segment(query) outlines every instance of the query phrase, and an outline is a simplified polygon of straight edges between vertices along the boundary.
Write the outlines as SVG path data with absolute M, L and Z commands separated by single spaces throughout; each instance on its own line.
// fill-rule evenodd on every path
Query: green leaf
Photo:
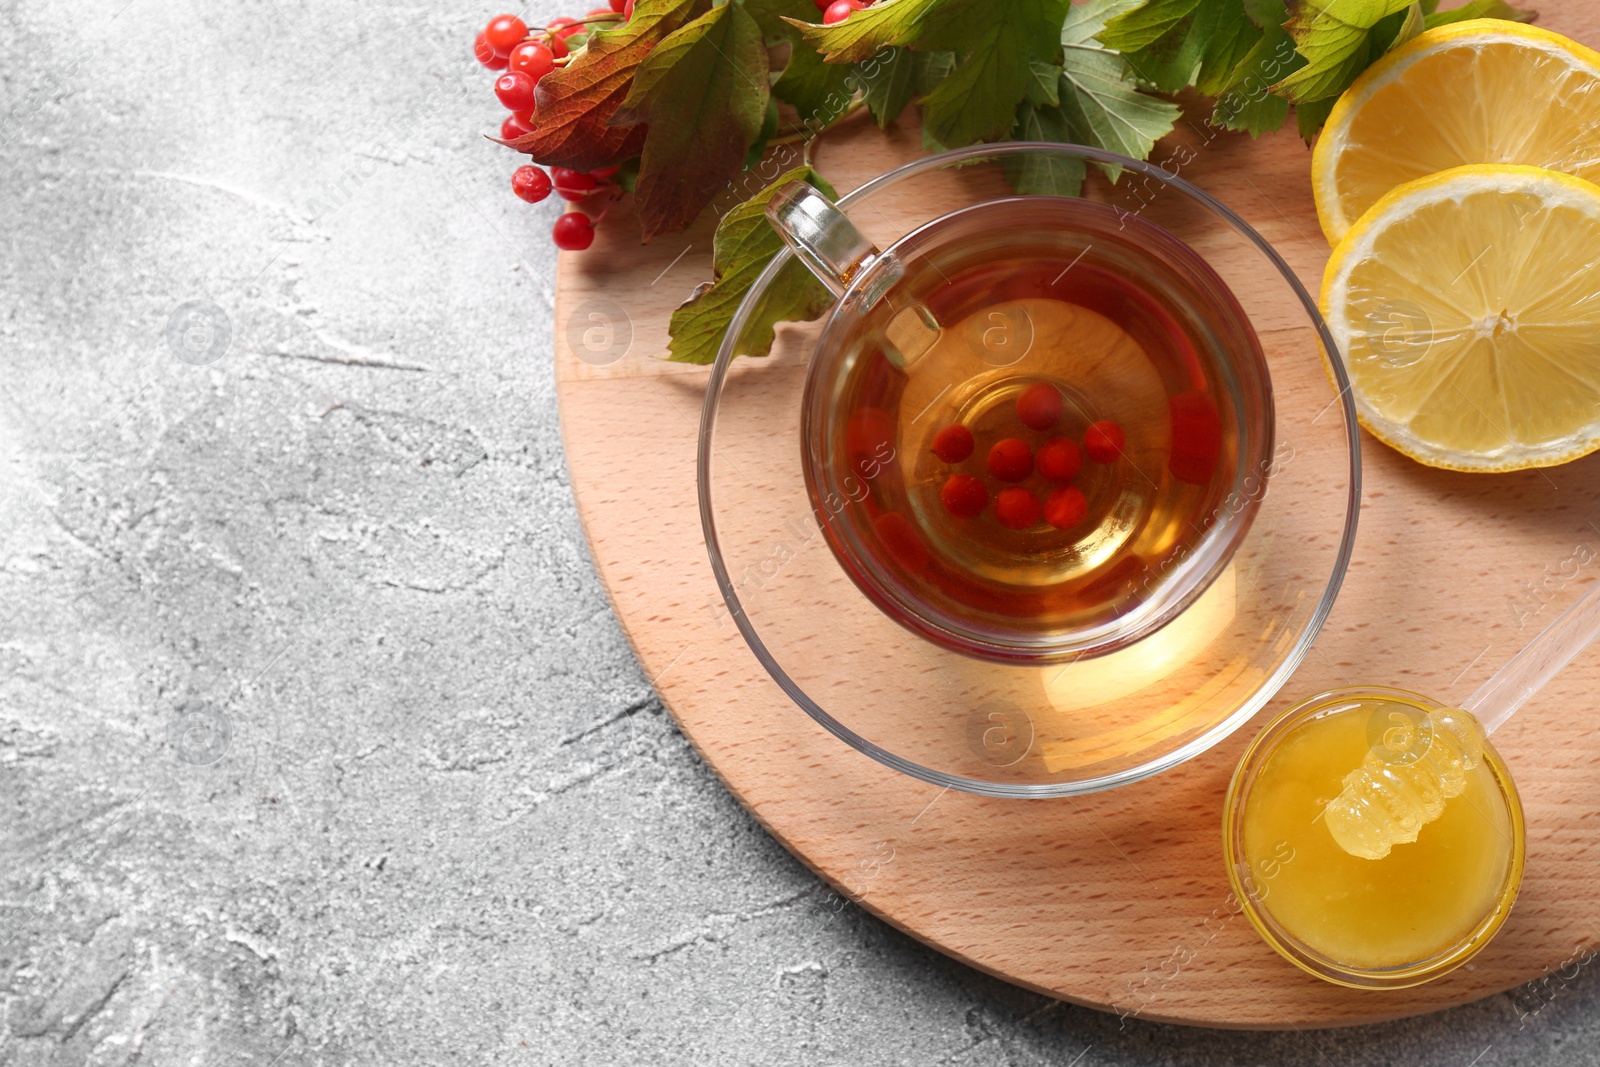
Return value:
M 952 148 L 1003 136 L 1015 122 L 1015 113 L 1029 86 L 1031 60 L 1054 62 L 1058 53 L 1058 35 L 1068 9 L 1068 0 L 890 0 L 853 13 L 849 19 L 831 26 L 810 25 L 791 19 L 806 39 L 831 62 L 859 62 L 889 46 L 905 46 L 917 51 L 951 52 L 958 56 L 954 69 L 927 92 L 922 102 L 925 141 Z
M 914 54 L 914 77 L 917 95 L 925 95 L 954 70 L 956 58 L 952 52 L 927 52 Z
M 1471 0 L 1458 8 L 1441 12 L 1435 11 L 1437 4 L 1423 4 L 1425 28 L 1429 28 L 1477 18 L 1495 18 L 1525 23 L 1533 21 L 1537 13 L 1529 9 L 1518 8 L 1502 0 Z
M 1425 17 L 1420 3 L 1413 3 L 1407 10 L 1401 25 L 1398 29 L 1394 38 L 1386 45 L 1386 50 L 1392 50 L 1396 48 L 1420 34 L 1425 29 Z
M 1265 91 L 1246 94 L 1226 94 L 1215 104 L 1210 122 L 1225 129 L 1249 133 L 1253 138 L 1280 129 L 1288 118 L 1289 104 L 1283 98 Z
M 1266 31 L 1273 29 L 1283 29 L 1288 17 L 1285 0 L 1243 0 L 1248 17 L 1259 27 Z
M 802 122 L 819 130 L 844 111 L 854 93 L 850 69 L 825 62 L 822 56 L 804 40 L 789 19 L 814 16 L 816 8 L 810 0 L 744 0 L 744 6 L 760 27 L 768 46 L 789 44 L 789 58 L 772 87 L 773 95 L 794 107 Z
M 1090 4 L 1091 13 L 1063 25 L 1063 72 L 1059 88 L 1060 110 L 1073 138 L 1085 144 L 1121 153 L 1140 160 L 1148 156 L 1156 141 L 1170 131 L 1180 114 L 1178 106 L 1142 93 L 1130 77 L 1121 56 L 1092 42 L 1103 24 L 1095 21 L 1115 11 L 1116 4 Z M 1111 166 L 1106 173 L 1115 181 L 1120 175 L 1120 169 Z
M 1329 97 L 1318 101 L 1296 104 L 1295 109 L 1298 132 L 1308 144 L 1325 123 L 1337 101 L 1337 97 Z
M 1102 32 L 1098 34 L 1100 41 L 1109 48 L 1126 54 L 1139 51 L 1169 35 L 1194 12 L 1201 0 L 1148 0 L 1136 9 L 1119 14 L 1108 20 Z
M 771 46 L 798 38 L 798 31 L 787 21 L 791 18 L 803 19 L 811 17 L 815 12 L 814 7 L 805 0 L 742 0 L 742 4 L 761 29 L 765 43 Z
M 915 47 L 966 54 L 953 71 L 920 101 L 925 129 L 940 143 L 951 148 L 1001 138 L 1014 125 L 1016 109 L 1023 99 L 1032 75 L 1026 60 L 1054 61 L 1060 55 L 1059 36 L 1068 6 L 1067 0 L 951 0 L 928 11 L 918 24 Z
M 1248 132 L 1253 136 L 1279 129 L 1288 117 L 1288 102 L 1268 91 L 1276 82 L 1304 66 L 1305 60 L 1295 49 L 1294 41 L 1283 27 L 1287 14 L 1283 0 L 1247 0 L 1247 13 L 1262 29 L 1261 39 L 1236 66 L 1217 93 L 1211 119 L 1213 124 L 1227 129 Z
M 902 48 L 890 48 L 855 65 L 853 69 L 866 105 L 874 120 L 881 127 L 886 127 L 896 119 L 910 102 L 916 91 L 917 63 L 925 59 Z
M 1043 195 L 1078 196 L 1085 177 L 1085 167 L 1082 160 L 1068 157 L 1046 158 L 1033 153 L 1019 157 L 1007 156 L 1003 167 L 1009 184 L 1019 195 Z M 1040 107 L 1026 100 L 1019 108 L 1017 125 L 1012 133 L 1015 140 L 1074 143 L 1076 138 L 1059 107 Z
M 769 96 L 767 57 L 760 27 L 741 4 L 725 2 L 665 38 L 638 67 L 631 92 L 615 114 L 618 121 L 648 124 L 635 196 L 644 240 L 684 228 L 717 192 L 740 173 L 749 148 L 759 135 L 766 116 Z
M 806 43 L 797 39 L 793 42 L 788 62 L 772 89 L 773 94 L 794 107 L 801 120 L 819 129 L 834 120 L 847 108 L 854 93 L 851 77 L 851 68 L 827 62 Z
M 1209 38 L 1193 83 L 1200 93 L 1213 98 L 1226 88 L 1233 72 L 1263 38 L 1264 32 L 1250 17 L 1243 0 L 1224 0 L 1212 6 L 1213 20 L 1208 26 Z
M 779 122 L 778 106 L 775 98 L 769 97 L 765 115 L 761 128 L 746 153 L 742 169 L 747 170 L 756 165 L 764 155 L 770 138 L 776 133 Z
M 713 240 L 713 281 L 697 290 L 691 298 L 672 313 L 669 324 L 669 359 L 677 363 L 711 364 L 736 311 L 753 283 L 784 244 L 765 216 L 765 208 L 774 193 L 792 180 L 806 180 L 832 199 L 834 190 L 807 165 L 783 174 L 749 200 L 729 210 L 719 222 Z M 757 307 L 743 336 L 751 348 L 740 355 L 763 356 L 770 352 L 776 322 L 804 321 L 816 318 L 833 305 L 833 295 L 797 260 L 791 260 L 780 272 Z
M 1045 63 L 1039 60 L 1031 60 L 1029 64 L 1030 77 L 1025 94 L 1027 102 L 1040 106 L 1059 107 L 1059 84 L 1062 68 L 1059 64 Z
M 1062 25 L 1061 38 L 1063 45 L 1087 45 L 1096 43 L 1096 38 L 1104 29 L 1108 21 L 1126 12 L 1141 7 L 1147 0 L 1087 0 L 1089 2 L 1071 7 Z
M 812 47 L 833 63 L 859 62 L 890 46 L 910 45 L 917 39 L 923 16 L 952 0 L 881 0 L 873 6 L 853 12 L 848 19 L 830 26 L 812 23 L 798 18 L 786 18 Z
M 1369 33 L 1366 60 L 1366 65 L 1370 66 L 1388 50 L 1396 45 L 1400 34 L 1408 24 L 1410 11 L 1416 6 L 1412 4 L 1403 10 L 1386 17 L 1378 22 Z
M 587 47 L 577 53 L 567 65 L 552 71 L 539 81 L 537 92 L 537 129 L 510 143 L 512 147 L 531 155 L 539 163 L 588 171 L 619 163 L 638 154 L 647 134 L 643 126 L 612 122 L 616 111 L 627 95 L 637 67 L 663 39 L 710 8 L 710 0 L 637 0 L 633 18 L 624 24 L 592 32 Z
M 1205 0 L 1197 5 L 1186 0 L 1149 0 L 1141 6 L 1111 18 L 1100 40 L 1120 51 L 1142 81 L 1165 92 L 1176 92 L 1194 83 L 1207 95 L 1213 95 L 1225 85 L 1229 73 L 1259 40 L 1263 32 L 1247 15 L 1245 0 Z M 1138 47 L 1125 47 L 1139 41 Z
M 1340 94 L 1369 63 L 1372 32 L 1384 18 L 1405 11 L 1411 0 L 1289 0 L 1287 29 L 1307 65 L 1274 85 L 1273 90 L 1297 105 L 1327 99 Z

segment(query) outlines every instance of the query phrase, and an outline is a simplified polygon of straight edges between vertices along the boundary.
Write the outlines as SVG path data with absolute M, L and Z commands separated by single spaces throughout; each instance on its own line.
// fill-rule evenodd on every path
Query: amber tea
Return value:
M 1242 538 L 1261 495 L 1271 453 L 1272 416 L 1265 360 L 1247 318 L 1220 277 L 1175 236 L 1104 205 L 1063 198 L 1016 198 L 983 204 L 933 222 L 902 241 L 867 269 L 891 272 L 884 283 L 865 278 L 849 290 L 818 344 L 803 417 L 804 467 L 814 509 L 830 546 L 852 580 L 891 617 L 941 645 L 982 658 L 1026 662 L 1074 658 L 1120 648 L 1166 623 L 1204 590 Z

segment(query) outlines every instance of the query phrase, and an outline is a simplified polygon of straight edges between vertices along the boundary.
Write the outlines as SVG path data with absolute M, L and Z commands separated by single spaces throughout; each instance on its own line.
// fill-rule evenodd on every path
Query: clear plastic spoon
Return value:
M 1341 793 L 1324 809 L 1328 826 L 1338 844 L 1350 854 L 1376 860 L 1388 855 L 1393 845 L 1415 841 L 1422 826 L 1442 815 L 1445 802 L 1465 790 L 1466 775 L 1481 759 L 1484 741 L 1600 635 L 1600 585 L 1599 581 L 1456 708 L 1443 708 L 1430 713 L 1422 725 L 1398 715 L 1397 724 L 1368 755 L 1362 766 L 1345 777 Z

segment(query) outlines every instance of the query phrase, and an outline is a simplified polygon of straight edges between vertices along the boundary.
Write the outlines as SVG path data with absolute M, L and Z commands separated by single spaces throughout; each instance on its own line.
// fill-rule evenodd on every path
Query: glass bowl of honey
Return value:
M 834 202 L 802 182 L 778 192 L 767 212 L 789 246 L 752 285 L 725 336 L 707 388 L 697 460 L 703 528 L 722 603 L 712 605 L 720 628 L 736 629 L 789 698 L 840 739 L 887 765 L 936 784 L 1003 797 L 1062 796 L 1109 788 L 1156 773 L 1208 749 L 1259 711 L 1301 660 L 1330 609 L 1351 554 L 1359 499 L 1359 449 L 1344 368 L 1309 293 L 1264 237 L 1202 190 L 1159 167 L 1075 145 L 1007 144 L 954 151 L 896 168 Z M 813 274 L 833 297 L 818 321 L 778 325 L 770 357 L 737 358 L 760 348 Z M 1016 195 L 1016 176 L 1042 168 L 1088 172 L 1080 197 Z
M 1228 876 L 1245 915 L 1268 944 L 1296 966 L 1330 982 L 1356 988 L 1403 988 L 1431 981 L 1464 964 L 1487 945 L 1508 918 L 1521 884 L 1525 861 L 1525 824 L 1519 795 L 1505 762 L 1469 716 L 1414 692 L 1383 687 L 1351 687 L 1316 695 L 1282 714 L 1251 741 L 1232 780 L 1224 810 L 1223 847 Z M 1375 838 L 1349 808 L 1353 803 L 1390 826 Z M 1374 775 L 1372 796 L 1361 798 L 1362 784 L 1351 772 L 1364 766 Z M 1472 750 L 1465 757 L 1447 726 L 1453 716 Z M 1413 816 L 1404 809 L 1427 805 Z

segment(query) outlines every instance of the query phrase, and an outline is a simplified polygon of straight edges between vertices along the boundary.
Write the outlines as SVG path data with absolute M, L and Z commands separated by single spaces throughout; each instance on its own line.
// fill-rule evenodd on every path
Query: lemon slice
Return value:
M 1380 198 L 1336 247 L 1324 276 L 1321 304 L 1333 338 L 1347 361 L 1358 418 L 1375 436 L 1403 453 L 1430 466 L 1471 471 L 1504 471 L 1560 464 L 1600 448 L 1600 186 L 1555 171 L 1515 165 L 1468 165 L 1410 182 Z
M 1600 182 L 1600 55 L 1554 32 L 1497 19 L 1477 19 L 1425 31 L 1369 67 L 1340 98 L 1321 133 L 1313 155 L 1313 186 L 1319 221 L 1330 243 L 1335 245 L 1362 214 L 1387 191 L 1410 180 L 1464 164 L 1503 163 L 1543 166 Z

